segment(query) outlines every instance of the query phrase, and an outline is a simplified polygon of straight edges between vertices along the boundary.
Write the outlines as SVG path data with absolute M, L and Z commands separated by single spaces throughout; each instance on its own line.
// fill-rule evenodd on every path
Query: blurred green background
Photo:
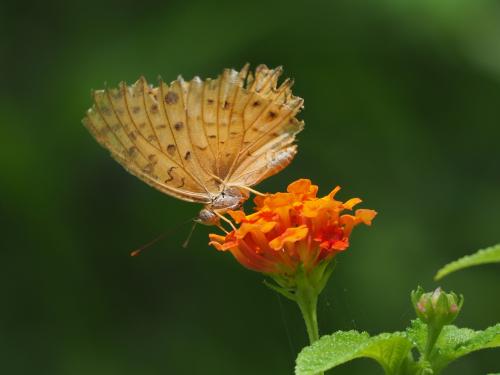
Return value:
M 339 265 L 319 304 L 321 332 L 358 329 L 374 333 L 405 328 L 413 315 L 408 292 L 418 284 L 434 289 L 433 274 L 445 262 L 500 241 L 500 178 L 500 2 L 483 0 L 357 1 L 176 1 L 154 2 L 89 0 L 81 3 L 60 1 L 3 3 L 0 9 L 0 86 L 1 248 L 0 371 L 4 374 L 103 374 L 291 374 L 296 354 L 307 340 L 297 307 L 275 295 L 262 284 L 263 276 L 244 269 L 229 255 L 207 247 L 208 228 L 197 228 L 188 250 L 181 247 L 191 225 L 182 223 L 196 214 L 200 207 L 165 196 L 125 172 L 90 136 L 80 122 L 91 102 L 90 91 L 125 80 L 133 83 L 142 73 L 152 82 L 159 73 L 166 79 L 215 76 L 225 67 L 239 68 L 246 62 L 285 66 L 285 75 L 296 79 L 294 92 L 305 99 L 305 129 L 299 136 L 299 154 L 289 168 L 258 186 L 261 191 L 280 191 L 294 178 L 310 177 L 325 194 L 338 183 L 343 187 L 340 198 L 363 197 L 366 207 L 380 211 L 372 227 L 355 230 L 350 250 L 338 257 Z M 484 266 L 454 274 L 443 281 L 443 287 L 466 294 L 465 306 L 457 324 L 478 329 L 494 324 L 500 317 L 498 266 Z M 477 374 L 499 371 L 498 351 L 485 351 L 456 362 L 446 373 Z M 339 368 L 335 374 L 378 374 L 382 372 L 370 361 L 359 361 Z M 168 238 L 136 258 L 129 257 L 129 252 L 172 227 Z

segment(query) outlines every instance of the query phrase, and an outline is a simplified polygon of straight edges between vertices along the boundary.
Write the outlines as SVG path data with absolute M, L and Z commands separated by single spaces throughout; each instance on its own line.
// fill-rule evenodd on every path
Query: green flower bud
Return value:
M 412 292 L 411 297 L 417 315 L 423 322 L 436 327 L 441 327 L 452 323 L 458 315 L 461 309 L 464 300 L 462 295 L 458 296 L 454 293 L 445 293 L 439 286 L 434 292 L 424 293 L 424 290 L 419 286 L 417 290 Z

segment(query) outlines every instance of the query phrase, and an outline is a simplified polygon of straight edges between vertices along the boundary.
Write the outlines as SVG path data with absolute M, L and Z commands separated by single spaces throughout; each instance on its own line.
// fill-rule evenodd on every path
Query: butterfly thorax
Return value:
M 249 198 L 249 193 L 245 190 L 232 186 L 226 186 L 221 192 L 212 199 L 211 203 L 207 204 L 199 213 L 197 220 L 199 222 L 206 225 L 216 225 L 219 221 L 219 216 L 217 213 L 222 215 L 228 211 L 226 210 L 235 210 L 241 207 L 244 202 Z

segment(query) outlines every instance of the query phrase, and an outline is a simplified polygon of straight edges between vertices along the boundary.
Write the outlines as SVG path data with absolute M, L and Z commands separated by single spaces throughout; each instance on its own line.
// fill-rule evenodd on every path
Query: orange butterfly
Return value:
M 279 172 L 289 164 L 297 152 L 297 147 L 294 143 L 296 134 L 302 130 L 304 123 L 295 117 L 303 106 L 303 99 L 292 95 L 291 88 L 293 82 L 287 78 L 278 88 L 278 80 L 283 68 L 269 69 L 264 64 L 257 67 L 253 75 L 246 64 L 240 72 L 226 68 L 218 78 L 202 81 L 198 76 L 187 82 L 180 77 L 169 85 L 160 80 L 158 87 L 152 87 L 142 76 L 135 84 L 128 86 L 122 82 L 118 88 L 93 91 L 94 105 L 88 111 L 83 123 L 100 144 L 111 152 L 112 157 L 131 173 L 162 192 L 182 200 L 204 204 L 197 221 L 209 225 L 219 225 L 219 220 L 228 209 L 237 209 L 248 199 L 250 191 L 259 194 L 250 187 Z

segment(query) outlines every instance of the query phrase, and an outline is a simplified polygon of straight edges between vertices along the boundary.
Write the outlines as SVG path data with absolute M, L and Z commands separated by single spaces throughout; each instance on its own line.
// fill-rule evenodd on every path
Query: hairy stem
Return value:
M 319 292 L 317 290 L 310 282 L 307 278 L 303 278 L 298 285 L 295 296 L 295 300 L 299 307 L 305 323 L 310 344 L 312 344 L 319 339 L 319 333 L 317 317 L 317 305 Z M 323 375 L 323 372 L 316 374 L 317 375 Z
M 317 301 L 318 297 L 311 287 L 310 290 L 302 290 L 301 293 L 297 292 L 296 299 L 303 317 L 306 327 L 310 344 L 311 344 L 319 339 L 319 334 L 317 318 Z
M 431 324 L 428 324 L 427 327 L 428 331 L 424 355 L 423 354 L 423 359 L 429 361 L 436 342 L 440 334 L 443 327 L 442 326 L 436 327 Z

